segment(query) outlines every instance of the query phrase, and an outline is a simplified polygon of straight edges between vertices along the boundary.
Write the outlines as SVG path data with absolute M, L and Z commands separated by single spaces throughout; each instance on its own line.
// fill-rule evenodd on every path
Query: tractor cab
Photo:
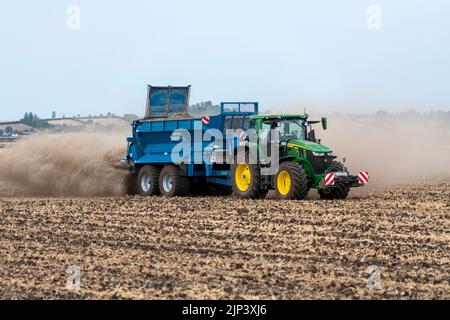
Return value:
M 319 153 L 332 153 L 331 149 L 324 146 L 317 142 L 314 129 L 312 129 L 312 124 L 318 123 L 321 121 L 308 121 L 308 115 L 272 115 L 268 116 L 258 116 L 255 121 L 257 130 L 264 144 L 270 145 L 273 142 L 279 143 L 280 147 L 280 157 L 288 157 L 289 149 L 292 145 L 299 146 L 304 149 Z M 277 130 L 277 137 L 278 141 L 274 141 L 274 137 L 272 137 L 273 130 Z M 325 130 L 326 127 L 326 118 L 322 118 L 322 123 Z

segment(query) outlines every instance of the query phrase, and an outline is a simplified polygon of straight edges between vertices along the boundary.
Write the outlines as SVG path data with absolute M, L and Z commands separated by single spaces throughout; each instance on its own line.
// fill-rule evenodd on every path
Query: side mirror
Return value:
M 327 117 L 322 117 L 321 122 L 322 122 L 322 126 L 323 130 L 326 130 L 327 128 Z

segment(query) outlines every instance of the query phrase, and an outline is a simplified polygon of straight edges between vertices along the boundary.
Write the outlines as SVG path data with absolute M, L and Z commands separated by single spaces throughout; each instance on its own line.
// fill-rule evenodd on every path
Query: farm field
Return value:
M 0 203 L 0 299 L 61 299 L 65 298 L 102 299 L 378 299 L 450 299 L 450 182 L 403 185 L 380 193 L 358 196 L 342 201 L 323 201 L 311 199 L 302 201 L 244 200 L 217 197 L 165 198 L 122 197 L 57 199 L 53 198 L 19 198 L 3 193 Z M 67 269 L 72 266 L 80 267 L 80 289 L 67 287 Z M 379 269 L 380 286 L 368 288 L 369 267 Z

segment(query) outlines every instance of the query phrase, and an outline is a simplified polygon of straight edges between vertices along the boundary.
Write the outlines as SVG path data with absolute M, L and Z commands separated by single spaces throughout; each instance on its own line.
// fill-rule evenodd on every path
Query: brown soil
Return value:
M 196 299 L 215 298 L 235 299 L 361 299 L 374 298 L 429 299 L 450 299 L 450 183 L 434 183 L 401 186 L 385 192 L 341 201 L 279 201 L 273 200 L 249 201 L 230 198 L 180 198 L 174 199 L 131 197 L 76 199 L 28 199 L 6 198 L 0 201 L 0 298 L 34 298 L 57 299 L 67 298 Z M 66 288 L 66 269 L 73 264 L 81 268 L 81 289 Z M 381 289 L 367 289 L 367 268 L 372 265 L 381 267 Z

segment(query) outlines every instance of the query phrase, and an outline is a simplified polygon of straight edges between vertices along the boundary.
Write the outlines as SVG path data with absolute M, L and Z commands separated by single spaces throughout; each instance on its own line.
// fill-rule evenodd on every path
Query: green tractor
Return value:
M 241 198 L 257 199 L 265 197 L 269 190 L 274 190 L 277 199 L 302 199 L 306 197 L 311 188 L 317 189 L 321 199 L 346 199 L 351 188 L 363 186 L 368 180 L 367 172 L 363 171 L 357 176 L 349 174 L 343 163 L 336 161 L 337 157 L 333 155 L 331 149 L 323 145 L 316 138 L 312 125 L 321 122 L 323 129 L 327 129 L 327 118 L 323 117 L 321 121 L 308 121 L 308 115 L 254 115 L 250 116 L 249 126 L 243 130 L 252 129 L 258 137 L 257 142 L 248 138 L 241 141 L 238 149 L 246 155 L 240 158 L 236 154 L 231 168 L 231 181 L 234 195 Z M 268 165 L 250 150 L 270 150 L 271 145 L 275 145 L 279 152 L 277 171 L 264 175 L 264 170 Z M 361 180 L 361 174 L 365 177 Z M 275 142 L 273 136 L 277 137 Z

